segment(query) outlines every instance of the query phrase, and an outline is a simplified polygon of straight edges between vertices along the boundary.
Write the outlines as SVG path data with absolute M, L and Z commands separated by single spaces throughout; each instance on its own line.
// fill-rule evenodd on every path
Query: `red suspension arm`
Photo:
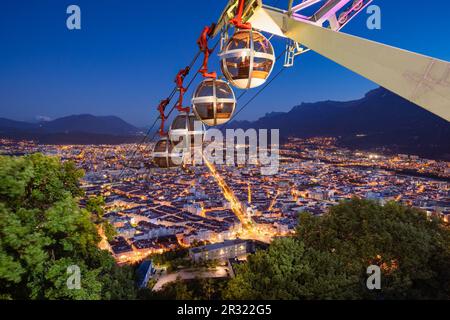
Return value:
M 201 34 L 198 40 L 197 41 L 200 51 L 204 54 L 204 58 L 202 67 L 199 72 L 201 73 L 203 77 L 208 78 L 213 78 L 213 79 L 217 78 L 217 76 L 216 72 L 213 72 L 209 73 L 208 70 L 208 65 L 209 57 L 212 52 L 212 50 L 208 48 L 208 39 L 212 34 L 215 28 L 215 24 L 210 25 L 212 26 L 207 26 L 203 29 Z
M 243 29 L 251 29 L 252 27 L 250 23 L 243 23 L 242 18 L 244 8 L 245 0 L 239 0 L 239 2 L 237 12 L 234 18 L 230 20 L 230 23 L 234 25 L 236 28 Z
M 183 107 L 183 100 L 184 94 L 187 90 L 183 86 L 184 79 L 188 74 L 190 70 L 189 66 L 179 71 L 175 79 L 175 81 L 177 88 L 179 92 L 179 98 L 176 107 L 179 112 L 185 112 L 189 113 L 190 109 L 190 107 Z
M 160 114 L 161 123 L 160 126 L 159 133 L 162 138 L 168 134 L 164 131 L 165 122 L 166 118 L 165 113 L 165 108 L 166 108 L 170 101 L 171 100 L 167 98 L 167 99 L 162 100 L 157 108 Z

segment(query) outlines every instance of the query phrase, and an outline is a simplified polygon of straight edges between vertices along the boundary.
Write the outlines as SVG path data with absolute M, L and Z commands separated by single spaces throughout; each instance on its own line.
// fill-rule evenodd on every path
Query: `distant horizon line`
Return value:
M 146 128 L 150 125 L 141 125 L 137 124 L 133 121 L 125 120 L 122 116 L 113 114 L 103 115 L 98 115 L 91 113 L 75 113 L 54 117 L 47 116 L 41 115 L 35 115 L 34 118 L 22 118 L 20 119 L 13 117 L 14 118 L 6 117 L 0 115 L 0 119 L 4 119 L 12 121 L 22 122 L 31 124 L 35 124 L 54 121 L 56 120 L 73 116 L 91 116 L 99 118 L 106 117 L 115 117 L 137 128 Z M 353 99 L 345 100 L 336 100 L 324 99 L 316 101 L 304 101 L 296 105 L 294 105 L 290 108 L 294 108 L 301 105 L 305 103 L 309 103 L 334 102 L 346 102 L 355 101 L 359 100 L 363 98 L 369 93 L 376 90 L 383 88 L 379 86 L 367 91 L 362 97 Z M 286 113 L 286 111 L 279 111 L 273 110 L 253 119 L 240 119 L 237 121 L 255 121 L 263 117 L 272 113 Z

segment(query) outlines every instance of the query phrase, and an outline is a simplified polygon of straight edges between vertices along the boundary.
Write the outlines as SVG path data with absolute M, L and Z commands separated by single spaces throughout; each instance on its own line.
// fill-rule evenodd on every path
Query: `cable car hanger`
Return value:
M 208 46 L 208 40 L 212 35 L 215 29 L 215 23 L 213 23 L 209 26 L 205 26 L 201 33 L 201 34 L 197 42 L 198 45 L 200 50 L 204 55 L 203 65 L 199 71 L 199 73 L 201 73 L 204 78 L 209 78 L 216 79 L 217 77 L 217 73 L 215 72 L 208 73 L 208 67 L 209 57 L 212 52 L 212 51 Z
M 175 81 L 177 88 L 179 92 L 179 98 L 176 107 L 179 112 L 185 112 L 189 113 L 190 109 L 190 107 L 183 107 L 183 99 L 184 95 L 187 90 L 187 89 L 183 87 L 184 78 L 188 75 L 190 71 L 190 67 L 188 65 L 186 68 L 179 71 L 175 79 Z
M 161 101 L 157 108 L 160 114 L 161 123 L 160 124 L 159 134 L 162 138 L 163 137 L 167 136 L 167 133 L 164 131 L 165 121 L 167 117 L 165 115 L 165 110 L 167 106 L 170 102 L 170 99 L 168 98 Z
M 243 23 L 242 19 L 244 10 L 245 0 L 239 0 L 237 13 L 236 14 L 234 18 L 229 21 L 232 24 L 237 28 L 247 30 L 252 29 L 252 25 L 249 23 Z

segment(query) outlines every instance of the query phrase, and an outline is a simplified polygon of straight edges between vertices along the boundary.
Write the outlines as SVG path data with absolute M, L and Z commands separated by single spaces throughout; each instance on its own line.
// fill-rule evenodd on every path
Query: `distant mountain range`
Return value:
M 114 116 L 96 116 L 84 114 L 82 115 L 73 115 L 45 122 L 33 123 L 23 122 L 0 118 L 0 136 L 5 137 L 19 139 L 31 139 L 36 140 L 41 143 L 58 144 L 96 144 L 121 143 L 134 141 L 143 134 L 141 130 L 119 118 Z
M 327 101 L 312 103 L 304 103 L 294 107 L 291 111 L 284 113 L 277 112 L 268 114 L 254 122 L 244 121 L 236 121 L 229 124 L 227 128 L 264 128 L 268 129 L 279 128 L 281 136 L 286 137 L 290 136 L 301 137 L 328 136 L 338 137 L 340 144 L 351 148 L 370 149 L 382 149 L 398 153 L 410 153 L 433 158 L 450 159 L 450 123 L 383 88 L 379 88 L 369 92 L 361 99 L 347 102 Z
M 266 129 L 279 128 L 283 139 L 290 136 L 301 137 L 328 136 L 337 137 L 340 145 L 356 149 L 377 150 L 388 152 L 415 154 L 432 158 L 450 160 L 450 123 L 438 117 L 383 88 L 379 88 L 369 92 L 361 99 L 346 102 L 326 101 L 298 105 L 288 112 L 273 112 L 253 122 L 247 121 L 234 121 L 226 127 L 231 128 L 262 128 Z M 144 130 L 139 129 L 115 116 L 73 115 L 46 122 L 29 123 L 0 118 L 0 137 L 23 139 L 34 139 L 41 143 L 56 144 L 114 144 L 141 140 Z

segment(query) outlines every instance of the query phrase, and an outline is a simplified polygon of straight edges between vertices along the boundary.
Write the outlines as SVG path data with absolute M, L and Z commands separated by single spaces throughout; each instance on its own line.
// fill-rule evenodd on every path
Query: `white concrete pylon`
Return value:
M 297 19 L 294 13 L 290 18 L 287 13 L 264 7 L 259 7 L 249 21 L 255 29 L 260 30 L 291 39 L 298 42 L 312 50 L 376 83 L 433 113 L 450 122 L 450 63 L 445 61 L 379 43 L 328 29 Z

